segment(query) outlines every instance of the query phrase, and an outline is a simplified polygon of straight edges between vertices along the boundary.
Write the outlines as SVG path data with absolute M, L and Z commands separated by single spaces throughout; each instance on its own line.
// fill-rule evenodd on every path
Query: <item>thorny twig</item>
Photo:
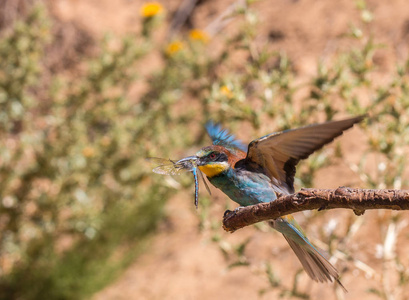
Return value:
M 228 25 L 234 19 L 235 15 L 234 13 L 240 9 L 243 9 L 247 7 L 246 1 L 244 0 L 238 0 L 232 4 L 224 11 L 214 19 L 211 23 L 206 26 L 205 30 L 210 36 L 214 36 L 215 35 Z
M 176 13 L 171 23 L 170 28 L 168 34 L 168 38 L 171 39 L 180 29 L 185 23 L 188 19 L 190 15 L 191 15 L 197 4 L 198 0 L 185 0 L 179 8 Z

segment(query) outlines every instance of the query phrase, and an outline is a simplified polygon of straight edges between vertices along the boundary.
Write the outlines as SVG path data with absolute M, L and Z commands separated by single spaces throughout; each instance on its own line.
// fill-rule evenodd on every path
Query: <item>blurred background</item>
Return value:
M 195 0 L 146 2 L 133 0 L 0 0 L 0 299 L 359 299 L 409 299 L 408 212 L 368 211 L 359 218 L 350 210 L 310 211 L 297 214 L 296 218 L 314 243 L 332 256 L 331 261 L 341 273 L 341 280 L 350 293 L 345 294 L 335 286 L 311 282 L 281 235 L 262 223 L 228 234 L 221 227 L 222 213 L 237 206 L 213 187 L 211 196 L 202 191 L 198 210 L 194 206 L 193 179 L 191 175 L 173 177 L 154 174 L 144 158 L 149 156 L 181 158 L 210 143 L 203 126 L 208 119 L 222 123 L 245 142 L 272 132 L 312 123 L 369 113 L 365 121 L 298 166 L 296 187 L 335 188 L 342 185 L 363 188 L 408 188 L 407 164 L 409 135 L 409 3 L 404 0 L 383 1 L 315 0 L 233 1 Z

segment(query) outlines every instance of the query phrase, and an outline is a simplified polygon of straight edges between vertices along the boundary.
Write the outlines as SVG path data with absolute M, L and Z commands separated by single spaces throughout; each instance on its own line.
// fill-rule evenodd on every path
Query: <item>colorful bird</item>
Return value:
M 363 120 L 364 115 L 339 121 L 332 121 L 291 130 L 273 133 L 252 141 L 247 147 L 219 125 L 209 122 L 206 126 L 207 131 L 213 142 L 211 146 L 205 147 L 196 153 L 197 160 L 196 165 L 207 177 L 210 182 L 241 206 L 246 206 L 264 202 L 274 201 L 277 197 L 277 193 L 282 194 L 294 194 L 294 179 L 297 163 L 336 138 L 355 124 Z M 308 239 L 304 232 L 291 215 L 288 215 L 269 222 L 270 226 L 282 233 L 300 261 L 308 275 L 314 280 L 319 282 L 336 281 L 344 288 L 339 280 L 339 273 L 335 268 Z

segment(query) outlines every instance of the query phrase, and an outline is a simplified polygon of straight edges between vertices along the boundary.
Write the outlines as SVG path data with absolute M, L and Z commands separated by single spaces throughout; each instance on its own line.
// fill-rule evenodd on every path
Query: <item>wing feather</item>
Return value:
M 278 180 L 279 184 L 283 185 L 289 193 L 293 193 L 294 189 L 293 185 L 295 172 L 295 168 L 299 160 L 306 158 L 314 152 L 332 141 L 346 130 L 350 128 L 355 124 L 363 120 L 365 116 L 359 116 L 352 118 L 338 121 L 334 121 L 302 127 L 297 129 L 284 131 L 267 135 L 259 139 L 252 141 L 249 145 L 247 155 L 244 164 L 249 170 L 262 169 L 274 181 Z
M 213 145 L 217 145 L 222 146 L 231 150 L 233 150 L 238 149 L 242 151 L 247 152 L 247 146 L 242 143 L 241 141 L 236 139 L 234 135 L 230 134 L 229 134 L 228 130 L 222 128 L 222 126 L 211 121 L 209 121 L 205 126 L 208 133 L 213 142 Z

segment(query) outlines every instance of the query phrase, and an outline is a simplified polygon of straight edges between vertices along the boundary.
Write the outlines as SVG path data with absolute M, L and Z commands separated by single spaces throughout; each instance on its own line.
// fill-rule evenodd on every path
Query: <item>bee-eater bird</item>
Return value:
M 277 199 L 277 194 L 294 194 L 294 179 L 297 163 L 336 138 L 355 124 L 363 120 L 364 116 L 359 116 L 353 118 L 308 126 L 296 129 L 273 133 L 252 141 L 247 147 L 221 127 L 220 125 L 209 122 L 206 127 L 208 133 L 213 142 L 211 146 L 205 147 L 196 153 L 198 167 L 207 177 L 212 184 L 241 206 L 246 206 L 264 202 L 269 202 Z M 282 234 L 292 248 L 308 275 L 315 281 L 324 282 L 335 280 L 343 287 L 339 280 L 339 273 L 335 268 L 317 249 L 308 239 L 304 232 L 291 215 L 287 215 L 269 222 L 271 226 Z

